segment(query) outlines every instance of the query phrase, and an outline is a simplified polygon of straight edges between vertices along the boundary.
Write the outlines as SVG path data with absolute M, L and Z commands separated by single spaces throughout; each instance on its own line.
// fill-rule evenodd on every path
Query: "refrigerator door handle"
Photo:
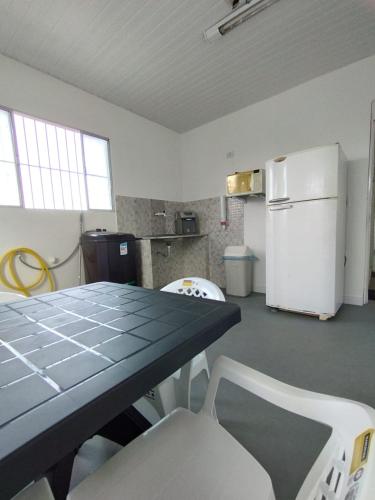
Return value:
M 289 205 L 277 207 L 273 207 L 268 210 L 272 211 L 276 211 L 292 209 L 294 205 L 290 204 Z
M 290 197 L 283 197 L 279 198 L 276 198 L 269 200 L 269 204 L 270 203 L 282 202 L 290 200 Z

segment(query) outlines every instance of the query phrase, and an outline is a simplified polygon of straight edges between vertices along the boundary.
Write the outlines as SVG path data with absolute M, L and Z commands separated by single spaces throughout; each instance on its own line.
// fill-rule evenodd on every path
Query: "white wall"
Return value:
M 345 280 L 345 302 L 359 305 L 363 304 L 364 271 L 366 264 L 366 221 L 368 177 L 368 161 L 366 159 L 348 162 L 348 198 L 347 221 L 347 243 L 346 250 L 347 262 Z
M 370 105 L 375 96 L 375 57 L 371 57 L 323 76 L 186 133 L 182 137 L 182 183 L 184 200 L 199 199 L 223 194 L 225 190 L 225 176 L 237 170 L 263 168 L 266 160 L 280 154 L 336 142 L 340 142 L 349 160 L 364 160 L 356 164 L 351 164 L 349 179 L 349 197 L 359 201 L 359 205 L 352 204 L 349 209 L 349 244 L 350 254 L 347 265 L 346 293 L 347 299 L 357 303 L 362 295 L 364 239 L 361 225 L 366 216 L 364 205 L 366 194 L 364 182 L 366 175 L 369 140 Z M 253 248 L 260 259 L 255 266 L 255 290 L 265 291 L 265 277 L 264 204 L 258 201 L 248 200 L 245 210 L 245 242 Z M 227 158 L 227 152 L 234 152 L 234 158 Z
M 253 282 L 254 290 L 258 292 L 264 293 L 266 292 L 265 279 L 266 266 L 265 243 L 265 233 L 266 213 L 264 200 L 260 199 L 253 199 L 248 201 L 247 199 L 244 210 L 244 242 L 252 249 L 258 260 L 254 264 L 254 271 Z
M 55 210 L 27 210 L 20 208 L 10 208 L 0 207 L 1 224 L 0 243 L 0 255 L 12 248 L 22 246 L 32 248 L 47 260 L 53 257 L 61 259 L 67 257 L 78 243 L 80 232 L 80 226 L 79 213 L 71 211 L 66 212 Z M 67 263 L 53 273 L 56 278 L 56 284 L 58 289 L 66 288 L 79 284 L 79 260 L 78 253 Z M 97 212 L 93 213 L 87 212 L 84 217 L 84 227 L 88 229 L 105 227 L 109 230 L 116 230 L 116 218 L 113 212 Z M 25 283 L 31 283 L 37 276 L 36 272 L 28 269 L 22 265 L 16 265 L 19 275 Z M 38 291 L 48 291 L 47 283 Z M 35 265 L 35 261 L 31 258 L 27 258 L 28 262 Z M 84 275 L 82 270 L 82 281 L 84 283 Z
M 113 183 L 115 194 L 165 199 L 174 201 L 181 199 L 180 154 L 179 134 L 107 102 L 4 56 L 0 56 L 0 105 L 61 124 L 81 129 L 110 138 Z M 73 249 L 78 239 L 78 227 L 79 215 L 73 212 L 33 211 L 16 208 L 0 208 L 0 255 L 6 250 L 14 246 L 24 245 L 34 248 L 45 257 L 52 256 L 63 258 Z M 70 264 L 55 272 L 60 287 L 72 286 L 77 283 L 78 261 L 77 256 Z M 104 227 L 116 229 L 115 212 L 87 214 L 86 228 Z
M 236 170 L 262 167 L 267 159 L 282 153 L 339 141 L 350 160 L 364 160 L 351 163 L 349 170 L 349 199 L 348 232 L 347 299 L 357 303 L 362 294 L 362 257 L 364 250 L 363 227 L 369 129 L 370 103 L 375 96 L 375 57 L 371 57 L 306 83 L 295 88 L 181 135 L 160 126 L 71 86 L 0 55 L 0 104 L 36 116 L 110 137 L 114 187 L 115 194 L 175 200 L 192 200 L 216 196 L 225 192 L 225 175 Z M 76 244 L 78 236 L 78 214 L 35 211 L 0 208 L 0 254 L 10 247 L 21 245 L 32 246 L 44 256 L 64 257 Z M 255 267 L 255 289 L 265 291 L 264 203 L 250 199 L 245 207 L 245 240 L 260 258 Z M 56 273 L 60 287 L 77 284 L 78 263 L 76 259 Z M 102 225 L 113 230 L 116 226 L 115 213 L 87 215 L 86 229 Z M 235 157 L 227 159 L 227 153 L 232 151 Z

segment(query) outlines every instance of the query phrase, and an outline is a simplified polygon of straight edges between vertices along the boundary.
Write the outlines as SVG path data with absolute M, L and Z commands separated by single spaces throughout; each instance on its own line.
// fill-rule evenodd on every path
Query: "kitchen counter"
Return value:
M 143 240 L 169 240 L 173 239 L 192 238 L 197 238 L 207 236 L 207 234 L 176 234 L 171 233 L 171 234 L 150 235 L 141 236 Z
M 137 241 L 138 282 L 145 288 L 155 289 L 160 288 L 169 283 L 185 276 L 199 276 L 205 278 L 209 277 L 208 260 L 208 234 L 185 234 L 181 235 L 172 233 L 161 233 L 159 234 L 141 236 Z

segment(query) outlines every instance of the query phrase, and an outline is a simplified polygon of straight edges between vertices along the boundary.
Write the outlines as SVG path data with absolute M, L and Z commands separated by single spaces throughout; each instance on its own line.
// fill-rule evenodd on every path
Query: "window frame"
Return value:
M 29 210 L 42 211 L 80 213 L 83 212 L 105 212 L 107 213 L 115 211 L 114 202 L 114 195 L 112 169 L 110 141 L 108 137 L 60 123 L 53 122 L 49 120 L 20 111 L 0 104 L 0 109 L 9 113 L 11 134 L 14 156 L 19 198 L 19 205 L 14 205 L 0 204 L 0 208 L 11 208 Z M 87 209 L 82 209 L 78 210 L 62 208 L 33 208 L 25 207 L 21 173 L 19 152 L 16 132 L 14 115 L 15 113 L 34 120 L 38 120 L 55 127 L 60 127 L 73 132 L 79 132 L 82 151 L 82 157 L 83 173 L 87 205 Z M 107 145 L 108 163 L 108 180 L 110 184 L 110 188 L 109 192 L 110 198 L 111 208 L 90 208 L 89 201 L 87 179 L 88 175 L 86 169 L 86 161 L 83 143 L 83 135 L 89 136 L 106 141 Z

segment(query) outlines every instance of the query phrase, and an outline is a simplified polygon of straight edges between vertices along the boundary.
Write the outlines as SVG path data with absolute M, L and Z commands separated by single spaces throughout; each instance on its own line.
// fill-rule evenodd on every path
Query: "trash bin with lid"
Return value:
M 253 262 L 255 259 L 250 249 L 245 245 L 240 246 L 230 246 L 226 247 L 223 258 L 224 259 L 226 279 L 226 291 L 227 295 L 239 296 L 244 297 L 249 295 L 252 290 L 252 280 Z
M 110 232 L 98 229 L 96 230 L 84 232 L 81 236 L 81 244 L 84 263 L 86 283 L 91 283 L 101 281 L 106 281 L 118 283 L 123 283 L 136 284 L 137 277 L 136 262 L 136 239 L 133 234 Z

